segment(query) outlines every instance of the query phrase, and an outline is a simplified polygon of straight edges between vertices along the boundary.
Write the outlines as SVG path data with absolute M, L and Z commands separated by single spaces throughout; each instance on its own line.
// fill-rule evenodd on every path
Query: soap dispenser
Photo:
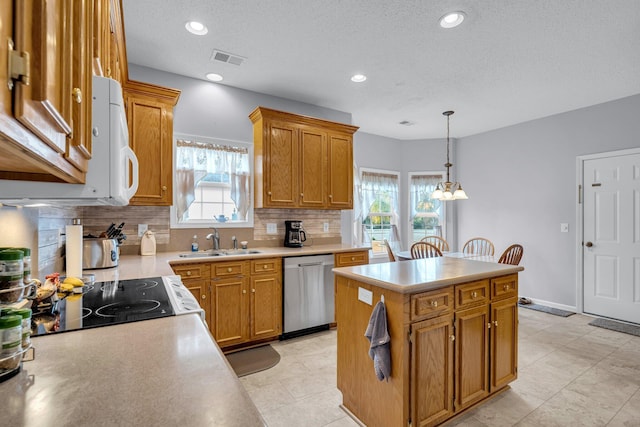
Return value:
M 198 252 L 199 248 L 198 242 L 197 239 L 197 235 L 194 235 L 193 237 L 193 241 L 191 245 L 191 251 L 194 252 Z

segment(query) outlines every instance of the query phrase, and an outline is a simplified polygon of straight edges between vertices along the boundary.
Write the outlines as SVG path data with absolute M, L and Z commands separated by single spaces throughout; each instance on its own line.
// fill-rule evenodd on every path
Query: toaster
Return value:
M 83 248 L 82 257 L 83 269 L 96 269 L 116 267 L 118 265 L 119 253 L 119 248 L 116 239 L 100 238 L 83 238 Z

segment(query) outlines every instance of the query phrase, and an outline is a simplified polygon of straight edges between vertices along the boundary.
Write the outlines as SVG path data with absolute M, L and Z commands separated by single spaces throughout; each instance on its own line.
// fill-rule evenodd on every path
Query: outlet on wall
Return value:
M 142 237 L 144 234 L 148 229 L 148 224 L 138 224 L 138 237 Z
M 560 227 L 560 231 L 564 233 L 569 232 L 569 224 L 567 223 L 561 223 Z
M 328 231 L 329 233 L 329 223 L 325 222 L 323 225 L 323 232 L 327 233 Z
M 277 234 L 277 227 L 276 223 L 267 223 L 267 234 Z

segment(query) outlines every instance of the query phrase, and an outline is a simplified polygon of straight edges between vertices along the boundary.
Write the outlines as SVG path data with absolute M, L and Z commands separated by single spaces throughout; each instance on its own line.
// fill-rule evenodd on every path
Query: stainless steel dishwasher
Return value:
M 333 277 L 334 255 L 314 255 L 312 256 L 290 257 L 284 257 L 284 321 L 283 338 L 290 338 L 328 328 L 330 323 L 334 322 L 334 288 Z

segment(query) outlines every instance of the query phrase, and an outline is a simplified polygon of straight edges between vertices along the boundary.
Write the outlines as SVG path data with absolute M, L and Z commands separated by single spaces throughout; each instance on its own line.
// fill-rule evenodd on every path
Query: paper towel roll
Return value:
M 82 265 L 83 261 L 82 257 L 83 247 L 83 229 L 82 225 L 76 224 L 74 225 L 66 225 L 66 276 L 82 278 Z

